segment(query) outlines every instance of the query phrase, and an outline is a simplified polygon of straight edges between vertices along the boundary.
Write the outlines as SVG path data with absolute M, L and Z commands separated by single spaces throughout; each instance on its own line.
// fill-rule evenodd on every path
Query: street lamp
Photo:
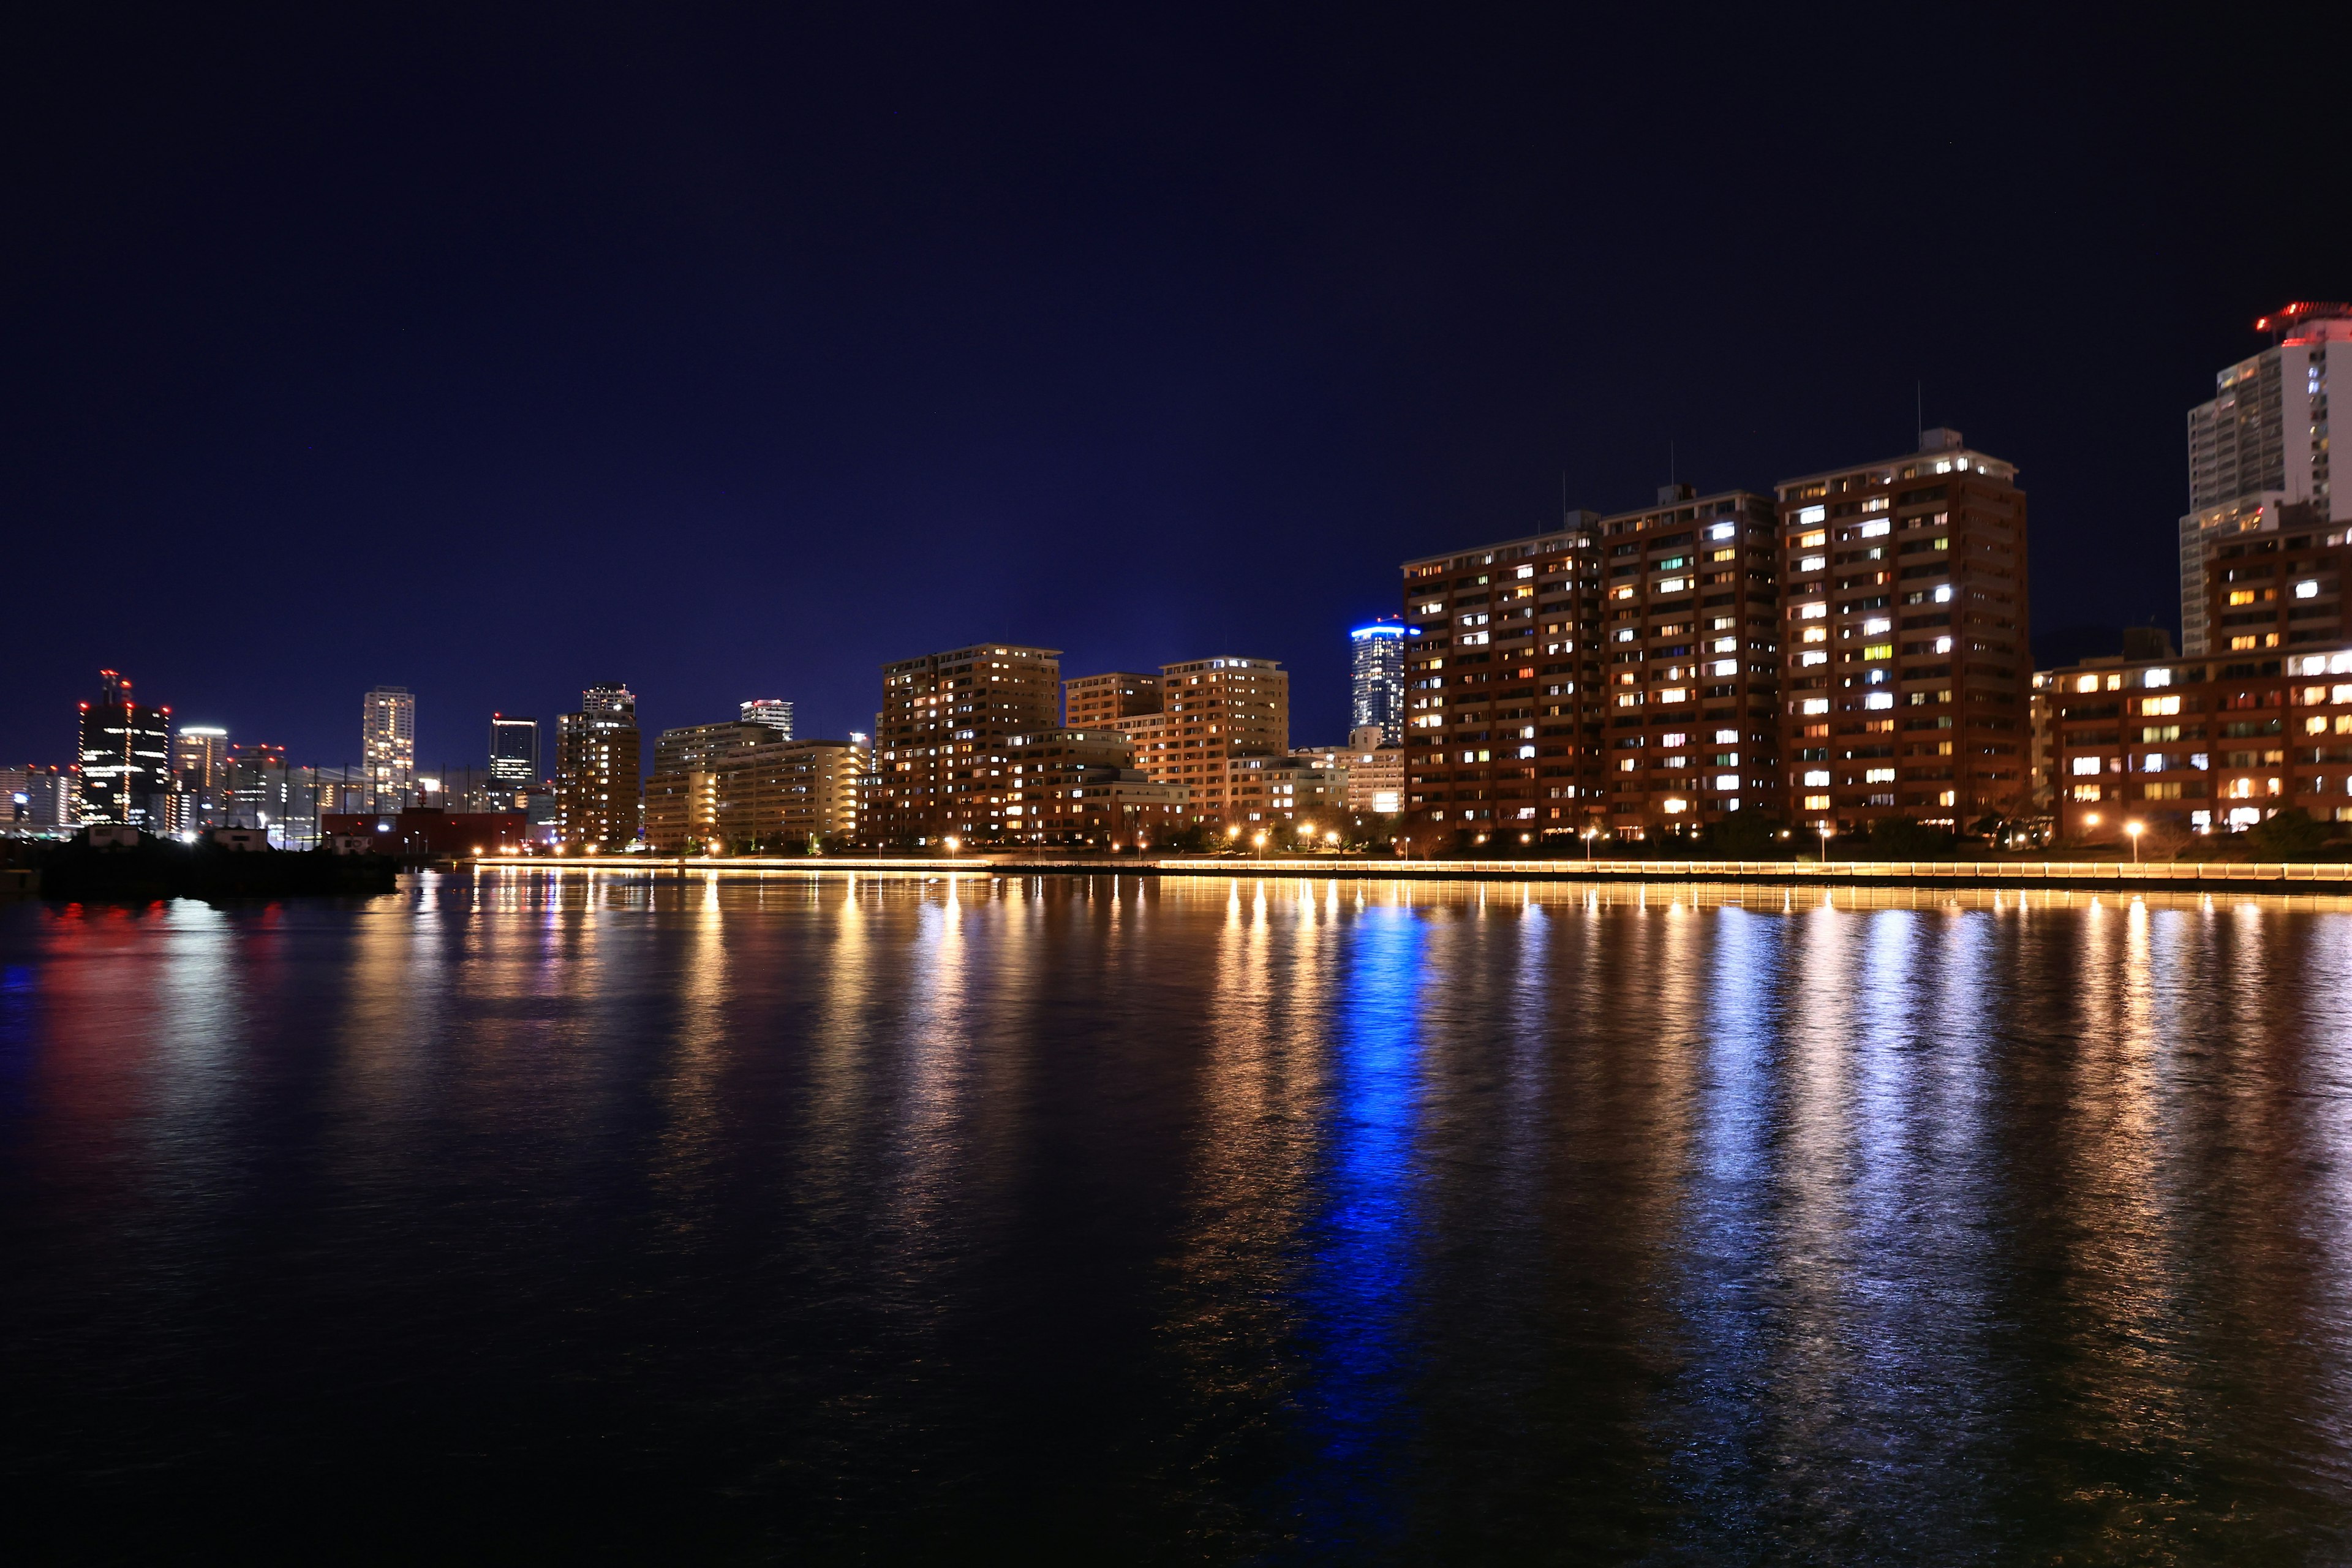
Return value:
M 1265 832 L 1260 831 L 1254 836 L 1253 842 L 1261 858 L 1266 839 Z
M 1588 865 L 1592 860 L 1593 842 L 1598 837 L 1598 828 L 1588 827 L 1581 834 L 1587 853 Z
M 2131 841 L 2135 865 L 2138 864 L 2140 859 L 2139 847 L 2140 837 L 2145 829 L 2145 825 L 2137 821 L 2126 823 L 2126 831 Z
M 1822 846 L 1819 858 L 1822 863 L 1826 864 L 1828 858 L 1827 848 L 1832 832 L 1832 825 L 1826 818 L 1817 824 L 1817 829 L 1821 837 Z
M 960 839 L 952 835 L 943 838 L 943 843 L 952 859 L 957 854 L 960 849 Z

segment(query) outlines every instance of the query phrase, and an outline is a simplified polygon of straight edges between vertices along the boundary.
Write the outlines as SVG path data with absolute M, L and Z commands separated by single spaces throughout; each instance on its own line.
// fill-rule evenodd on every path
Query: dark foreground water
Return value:
M 1132 1562 L 2343 1562 L 2352 1544 L 2352 912 L 2274 902 L 1706 892 L 986 879 L 435 883 L 364 905 L 100 912 L 0 905 L 0 1560 L 667 1561 L 1025 1558 Z

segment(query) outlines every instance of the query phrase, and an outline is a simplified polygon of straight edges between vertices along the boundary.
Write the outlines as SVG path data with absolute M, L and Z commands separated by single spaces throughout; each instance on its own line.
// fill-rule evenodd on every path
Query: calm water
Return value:
M 0 905 L 0 1556 L 47 1559 L 824 1561 L 1019 1553 L 1118 1562 L 2344 1562 L 2352 1548 L 2352 911 L 2279 902 L 1807 893 L 975 879 L 643 884 L 436 881 L 370 904 L 98 913 Z

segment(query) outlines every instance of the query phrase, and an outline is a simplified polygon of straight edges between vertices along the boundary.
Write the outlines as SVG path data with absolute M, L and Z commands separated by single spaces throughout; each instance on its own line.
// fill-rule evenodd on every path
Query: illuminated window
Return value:
M 1866 771 L 1864 783 L 1872 784 L 1895 783 L 1896 771 L 1892 768 L 1873 768 Z
M 2178 694 L 2164 697 L 2144 699 L 2140 705 L 2140 711 L 2146 715 L 2167 715 L 2177 714 L 2181 711 L 2181 699 Z
M 1826 699 L 1805 699 L 1801 704 L 1801 712 L 1805 715 L 1825 714 L 1829 711 L 1830 704 Z
M 2095 675 L 2085 675 L 2077 679 L 2075 685 L 2076 691 L 2084 693 L 2093 692 L 2098 690 L 2098 678 Z
M 1864 706 L 1867 710 L 1883 710 L 1891 709 L 1895 704 L 1894 694 L 1885 692 L 1875 692 L 1865 697 Z
M 1830 773 L 1825 770 L 1812 770 L 1805 773 L 1802 781 L 1804 786 L 1811 788 L 1828 787 L 1832 782 Z
M 1814 555 L 1801 558 L 1797 564 L 1797 570 L 1801 573 L 1808 573 L 1824 570 L 1827 564 L 1826 556 Z
M 1739 731 L 1725 729 L 1714 731 L 1714 741 L 1718 744 L 1736 743 L 1739 738 Z
M 1684 591 L 1690 586 L 1689 579 L 1679 577 L 1662 578 L 1656 585 L 1657 591 L 1664 594 L 1671 594 Z
M 2316 580 L 2304 580 L 2294 584 L 2294 596 L 2298 599 L 2316 598 L 2319 591 L 2319 584 Z
M 1826 507 L 1820 505 L 1814 505 L 1801 509 L 1796 515 L 1796 521 L 1801 527 L 1824 522 L 1826 516 Z M 1799 542 L 1805 544 L 1814 544 L 1822 542 L 1819 536 L 1809 536 Z
M 1825 794 L 1804 796 L 1803 809 L 1810 810 L 1823 811 L 1830 810 L 1832 804 L 1831 797 Z
M 1884 617 L 1873 617 L 1865 620 L 1863 625 L 1862 631 L 1864 636 L 1875 636 L 1891 632 L 1892 623 L 1890 619 Z
M 1937 586 L 1933 594 L 1933 600 L 1937 603 L 1948 603 L 1952 600 L 1954 592 L 1949 584 Z
M 1818 619 L 1826 617 L 1829 609 L 1825 603 L 1815 602 L 1801 605 L 1797 607 L 1798 617 L 1801 619 Z
M 2071 791 L 2071 798 L 2076 801 L 2098 801 L 2101 797 L 2101 785 L 2094 784 L 2074 784 Z
M 1858 531 L 1858 536 L 1864 539 L 1885 536 L 1890 532 L 1891 523 L 1888 520 L 1881 519 L 1864 522 Z
M 1689 801 L 1679 798 L 1669 798 L 1663 802 L 1663 810 L 1668 814 L 1681 814 L 1688 810 Z

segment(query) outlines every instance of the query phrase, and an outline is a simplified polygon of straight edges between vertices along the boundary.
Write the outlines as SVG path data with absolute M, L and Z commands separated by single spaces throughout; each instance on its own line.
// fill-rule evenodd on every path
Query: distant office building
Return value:
M 226 786 L 219 794 L 215 820 L 205 826 L 260 830 L 276 847 L 305 847 L 317 840 L 317 770 L 289 766 L 285 747 L 265 743 L 237 743 L 228 748 L 223 769 Z
M 493 713 L 489 740 L 489 773 L 497 784 L 518 793 L 541 781 L 540 723 L 534 717 Z
M 1098 730 L 1107 728 L 1122 719 L 1163 711 L 1164 700 L 1163 681 L 1159 675 L 1125 670 L 1070 679 L 1064 683 L 1065 727 L 1075 730 Z
M 1116 731 L 1059 727 L 1015 738 L 1008 748 L 1013 785 L 1005 809 L 1008 837 L 1025 843 L 1128 847 L 1162 840 L 1186 825 L 1186 791 L 1181 786 L 1154 782 L 1134 766 L 1134 746 L 1129 737 Z
M 1927 430 L 1917 454 L 1784 481 L 1778 488 L 1790 578 L 1781 630 L 1786 679 L 1784 746 L 1796 818 L 1811 828 L 1864 829 L 1877 818 L 1905 816 L 1962 831 L 1980 815 L 2026 810 L 2032 795 L 2027 505 L 2011 465 L 1966 447 L 1957 431 Z
M 395 810 L 412 800 L 415 764 L 415 698 L 404 686 L 377 686 L 363 698 L 362 758 L 368 772 L 369 784 L 377 810 Z
M 790 700 L 774 699 L 747 700 L 739 705 L 742 723 L 760 725 L 776 732 L 774 737 L 788 741 L 793 736 L 793 705 Z
M 172 832 L 200 832 L 223 823 L 227 785 L 226 770 L 228 752 L 227 731 L 216 726 L 181 725 L 173 741 L 174 796 L 180 805 Z
M 1248 819 L 1234 792 L 1234 763 L 1241 757 L 1282 757 L 1288 752 L 1289 700 L 1288 676 L 1276 660 L 1231 656 L 1163 665 L 1160 708 L 1109 721 L 1136 744 L 1135 765 L 1155 783 L 1182 785 L 1187 791 L 1186 811 L 1194 822 L 1217 824 Z
M 16 767 L 0 767 L 0 835 L 17 837 L 50 837 L 68 830 L 75 826 L 73 818 L 74 771 L 53 765 L 29 764 Z
M 318 811 L 320 815 L 353 815 L 366 813 L 371 809 L 372 793 L 369 770 L 362 765 L 316 768 Z
M 1383 744 L 1393 747 L 1402 744 L 1403 726 L 1405 626 L 1396 617 L 1382 617 L 1349 631 L 1351 683 L 1350 729 L 1379 728 Z
M 102 689 L 99 701 L 79 704 L 79 823 L 123 825 L 155 833 L 167 832 L 171 787 L 171 745 L 168 729 L 170 709 L 145 706 L 132 700 L 131 680 L 111 670 L 100 670 Z
M 2256 322 L 2256 330 L 2275 335 L 2274 345 L 2217 374 L 2215 398 L 2190 410 L 2187 421 L 2190 509 L 2179 522 L 2179 560 L 2184 657 L 2221 650 L 2206 595 L 2205 564 L 2217 542 L 2233 533 L 2262 528 L 2263 516 L 2287 505 L 2309 508 L 2315 527 L 2352 523 L 2352 496 L 2336 493 L 2330 477 L 2327 404 L 2331 373 L 2340 359 L 2352 363 L 2352 304 L 2298 302 Z
M 641 737 L 636 724 L 635 697 L 625 686 L 604 685 L 583 691 L 582 710 L 561 716 L 558 721 L 557 836 L 560 845 L 583 850 L 621 850 L 637 841 L 642 823 Z
M 877 718 L 869 798 L 861 816 L 860 835 L 874 844 L 930 844 L 948 835 L 985 841 L 1004 833 L 1011 785 L 1009 749 L 1013 737 L 1056 728 L 1060 682 L 1059 651 L 1010 644 L 982 644 L 884 666 L 883 708 Z

